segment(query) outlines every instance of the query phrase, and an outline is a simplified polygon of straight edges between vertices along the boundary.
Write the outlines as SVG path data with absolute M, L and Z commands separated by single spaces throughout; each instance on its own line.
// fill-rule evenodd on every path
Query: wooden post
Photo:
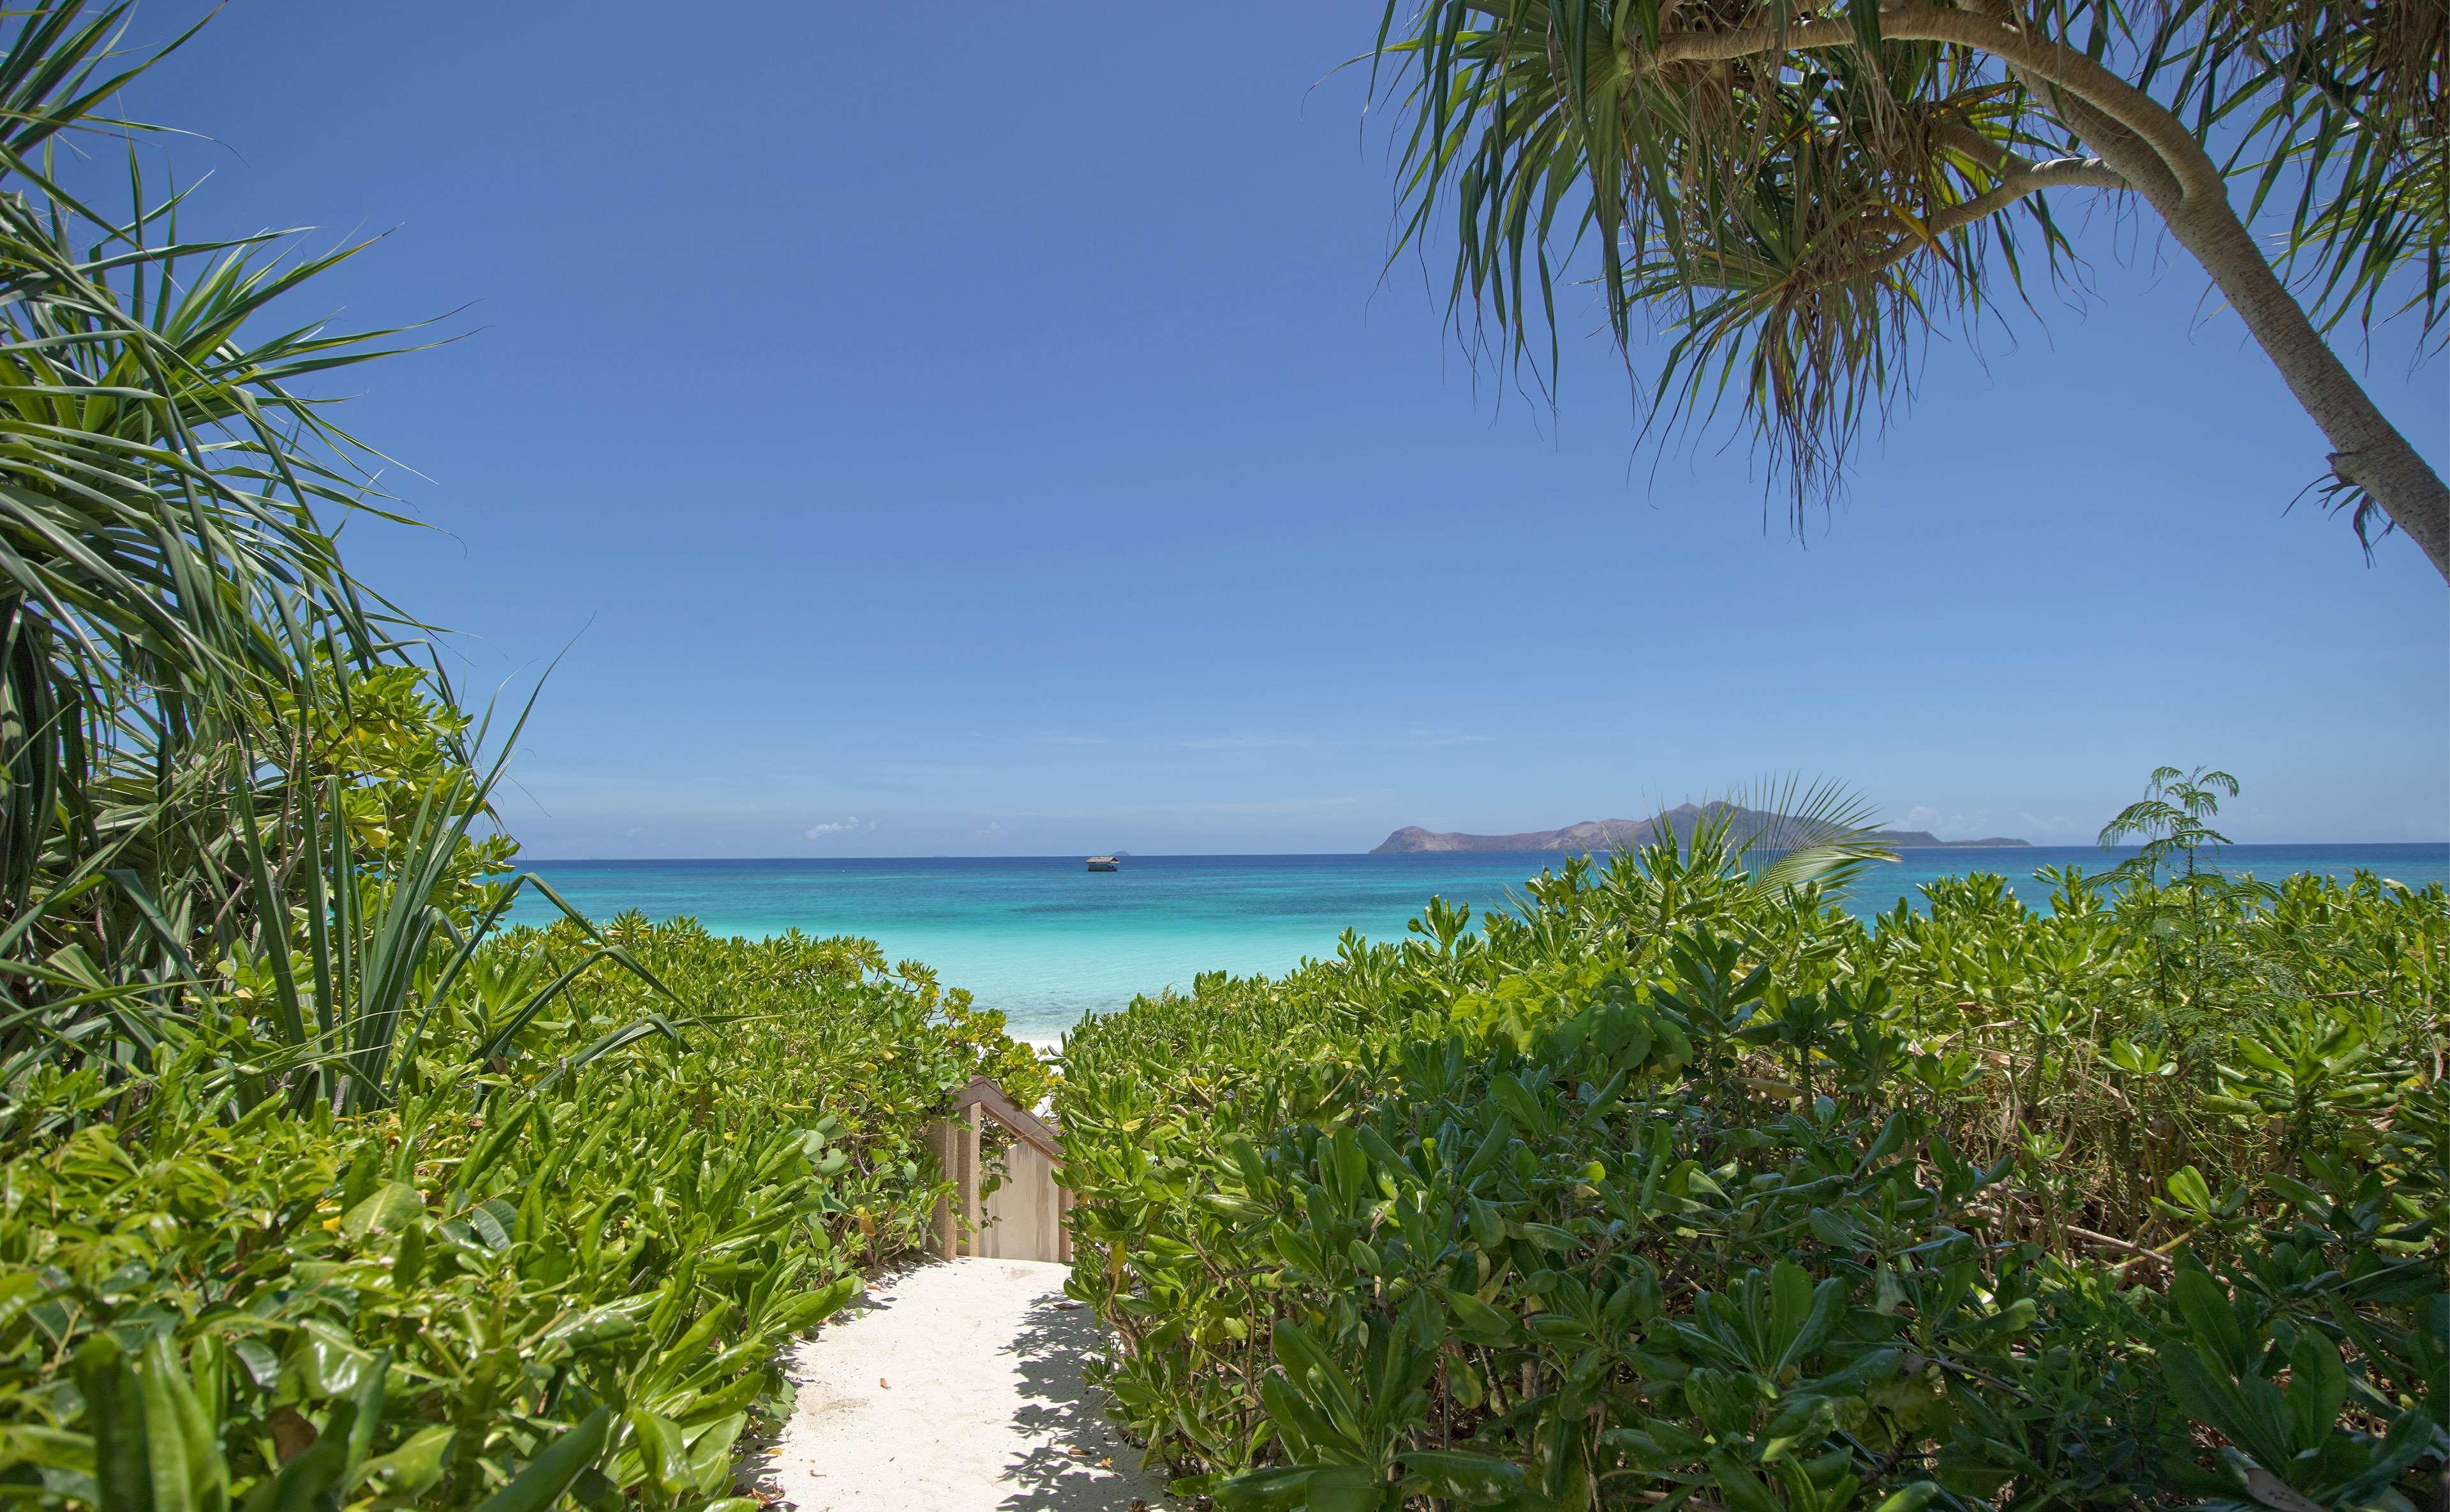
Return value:
M 959 1201 L 958 1184 L 960 1180 L 957 1126 L 950 1121 L 937 1120 L 927 1130 L 928 1142 L 943 1174 L 957 1185 L 953 1195 L 939 1198 L 932 1214 L 932 1250 L 939 1258 L 951 1259 L 957 1255 L 960 1239 L 958 1224 Z
M 975 1102 L 965 1110 L 964 1121 L 957 1131 L 961 1148 L 960 1195 L 962 1206 L 962 1218 L 966 1238 L 964 1252 L 973 1255 L 980 1254 L 984 1216 L 982 1193 L 982 1134 L 985 1116 L 983 1112 Z
M 957 1096 L 954 1117 L 929 1124 L 926 1137 L 952 1190 L 931 1214 L 931 1250 L 944 1259 L 965 1255 L 1071 1262 L 1074 1250 L 1065 1221 L 1074 1196 L 1060 1182 L 1062 1149 L 1059 1133 L 1030 1112 L 1015 1105 L 991 1080 L 980 1076 Z M 982 1132 L 990 1121 L 1017 1140 L 1009 1154 L 1011 1173 L 993 1202 L 1006 1221 L 990 1228 L 989 1201 L 981 1193 L 983 1181 Z

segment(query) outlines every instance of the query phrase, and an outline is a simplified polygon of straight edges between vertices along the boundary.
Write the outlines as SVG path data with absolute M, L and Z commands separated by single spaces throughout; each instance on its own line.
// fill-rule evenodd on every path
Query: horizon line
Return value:
M 906 853 L 891 855 L 826 855 L 780 853 L 723 856 L 520 856 L 518 862 L 550 864 L 659 863 L 942 861 L 953 860 L 1083 861 L 1090 852 L 1051 852 Z M 1574 856 L 1602 854 L 1584 850 L 1456 850 L 1380 852 L 1374 850 L 1270 851 L 1110 852 L 1126 860 L 1285 859 L 1449 856 Z M 2392 847 L 2450 849 L 2450 838 L 2437 841 L 2361 841 L 2355 840 L 2236 842 L 2207 850 L 2337 847 Z M 2038 851 L 2085 850 L 2107 856 L 2140 850 L 2140 846 L 2103 847 L 2089 842 L 1987 846 L 1966 843 L 1896 847 L 1911 852 Z

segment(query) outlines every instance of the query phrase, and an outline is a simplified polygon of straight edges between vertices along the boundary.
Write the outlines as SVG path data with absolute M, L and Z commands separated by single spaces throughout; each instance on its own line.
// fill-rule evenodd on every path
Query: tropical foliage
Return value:
M 0 30 L 0 1489 L 17 1504 L 118 1512 L 364 1512 L 405 1506 L 746 1512 L 734 1463 L 789 1337 L 845 1304 L 862 1268 L 912 1253 L 943 1188 L 920 1131 L 974 1075 L 1062 1110 L 1082 1260 L 1072 1281 L 1123 1341 L 1110 1379 L 1133 1425 L 1220 1502 L 1365 1509 L 1424 1495 L 1478 1504 L 1890 1511 L 2198 1496 L 2219 1505 L 2402 1510 L 2445 1455 L 2445 897 L 2382 883 L 2057 876 L 2051 914 L 2025 911 L 1994 878 L 1956 881 L 1866 928 L 1831 907 L 1826 889 L 1876 861 L 1839 794 L 1804 794 L 1818 820 L 1752 859 L 1720 827 L 1533 882 L 1524 913 L 1483 923 L 1433 901 L 1410 942 L 1346 948 L 1279 982 L 1219 979 L 1083 1028 L 1060 1085 L 966 997 L 854 940 L 716 940 L 689 921 L 503 927 L 529 888 L 490 810 L 508 746 L 418 655 L 422 629 L 348 574 L 327 518 L 379 509 L 370 457 L 301 386 L 387 343 L 276 314 L 342 252 L 286 260 L 280 239 L 189 242 L 128 148 L 128 210 L 105 214 L 52 172 L 63 132 L 142 133 L 98 113 L 141 60 L 117 51 L 124 10 L 33 0 Z M 2214 774 L 2169 775 L 2134 824 L 2185 852 L 2213 842 Z M 2388 255 L 2361 202 L 2325 192 L 2305 256 Z M 1975 128 L 2018 147 L 2034 107 L 2015 86 Z
M 2346 0 L 1387 0 L 1375 60 L 1398 111 L 1407 246 L 1452 218 L 1452 311 L 1470 336 L 1487 320 L 1499 350 L 1554 366 L 1559 284 L 1586 257 L 1618 342 L 1664 332 L 1647 426 L 1743 415 L 1799 509 L 1839 482 L 1848 455 L 1910 396 L 1922 345 L 2021 302 L 2073 268 L 2067 207 L 2139 204 L 2195 259 L 2331 442 L 2326 497 L 2349 511 L 2361 538 L 2395 523 L 2450 577 L 2450 489 L 2373 403 L 2324 339 L 2342 321 L 2364 330 L 2404 315 L 2429 347 L 2450 309 L 2442 260 L 2450 240 L 2450 13 L 2437 3 Z M 2253 233 L 2267 223 L 2279 241 L 2275 260 Z
M 37 0 L 0 18 L 0 1489 L 13 1503 L 119 1512 L 294 1512 L 417 1504 L 535 1512 L 563 1499 L 680 1511 L 731 1499 L 736 1439 L 777 1386 L 776 1348 L 847 1299 L 861 1268 L 912 1253 L 941 1190 L 919 1135 L 953 1088 L 987 1072 L 1036 1095 L 1044 1073 L 992 1016 L 856 940 L 715 941 L 689 922 L 503 930 L 507 910 L 530 887 L 490 808 L 517 724 L 491 734 L 418 653 L 423 631 L 343 568 L 332 521 L 389 508 L 371 489 L 374 460 L 300 384 L 385 352 L 388 333 L 342 334 L 290 312 L 315 278 L 355 248 L 301 257 L 289 239 L 182 240 L 179 197 L 150 191 L 142 128 L 100 112 L 146 58 L 121 50 L 126 10 Z M 53 172 L 57 139 L 79 130 L 126 153 L 127 209 L 107 214 Z
M 297 384 L 383 354 L 388 332 L 345 333 L 275 315 L 354 248 L 301 257 L 287 237 L 190 242 L 177 230 L 183 196 L 151 193 L 137 127 L 96 113 L 146 62 L 116 49 L 125 11 L 47 0 L 5 18 L 0 91 L 0 964 L 9 993 L 0 1019 L 0 1082 L 45 1064 L 93 1063 L 140 1076 L 170 1057 L 189 1030 L 188 984 L 215 979 L 253 993 L 267 1009 L 255 1084 L 360 1109 L 383 1101 L 387 1054 L 432 948 L 478 925 L 478 891 L 504 869 L 507 843 L 476 837 L 493 778 L 477 771 L 475 735 L 438 674 L 410 661 L 417 629 L 347 573 L 322 514 L 377 511 L 366 453 Z M 51 150 L 65 134 L 107 130 L 126 150 L 127 209 L 107 215 L 59 183 Z
M 415 1049 L 398 1098 L 379 1113 L 339 1119 L 320 1101 L 300 1118 L 270 1098 L 239 1112 L 252 1031 L 242 1000 L 195 998 L 192 1032 L 132 1095 L 95 1066 L 33 1074 L 12 1087 L 0 1125 L 0 1484 L 18 1504 L 147 1512 L 395 1506 L 545 1508 L 568 1493 L 585 1506 L 755 1507 L 734 1498 L 734 1445 L 758 1408 L 779 1401 L 778 1347 L 846 1302 L 862 1269 L 917 1254 L 942 1184 L 921 1136 L 952 1090 L 982 1072 L 1035 1069 L 993 1017 L 882 969 L 871 943 L 854 940 L 722 941 L 686 921 L 624 927 L 633 958 L 685 1000 L 727 1008 L 617 1056 L 586 1054 L 646 989 L 633 978 L 586 979 L 535 1013 L 534 983 L 565 975 L 601 948 L 576 926 L 517 931 L 481 952 Z
M 1075 1206 L 1076 1290 L 1118 1335 L 1107 1376 L 1126 1422 L 1221 1507 L 1625 1506 L 1812 1512 L 2190 1503 L 2294 1511 L 2428 1506 L 2450 1454 L 2450 1297 L 2444 1291 L 2450 1085 L 2443 1080 L 2450 898 L 2372 878 L 2193 888 L 2053 872 L 2051 912 L 2026 909 L 1997 877 L 1955 878 L 1865 925 L 1812 884 L 1765 891 L 1711 833 L 1537 880 L 1520 912 L 1481 921 L 1433 899 L 1402 944 L 1357 940 L 1279 980 L 1202 978 L 1191 998 L 1145 999 L 1068 1037 L 1060 1097 Z

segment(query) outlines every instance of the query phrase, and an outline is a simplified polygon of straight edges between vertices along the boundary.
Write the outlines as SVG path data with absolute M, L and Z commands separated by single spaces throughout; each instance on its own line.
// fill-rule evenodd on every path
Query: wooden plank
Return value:
M 960 1252 L 959 1202 L 960 1161 L 959 1143 L 961 1126 L 940 1118 L 929 1125 L 926 1132 L 928 1148 L 935 1156 L 943 1176 L 956 1187 L 953 1193 L 938 1199 L 931 1215 L 931 1252 L 943 1259 L 956 1258 Z
M 1051 1125 L 1015 1103 L 991 1078 L 976 1077 L 954 1099 L 955 1121 L 946 1125 L 949 1146 L 944 1167 L 956 1185 L 956 1197 L 938 1215 L 945 1253 L 1068 1263 L 1073 1253 L 1067 1220 L 1072 1198 L 1057 1173 L 1063 1156 L 1060 1136 Z M 980 1195 L 983 1180 L 982 1134 L 989 1118 L 1021 1142 L 1006 1153 L 1006 1182 L 988 1197 Z
M 940 1196 L 931 1210 L 928 1228 L 927 1251 L 939 1257 L 948 1257 L 947 1235 L 950 1204 Z M 934 1120 L 925 1127 L 924 1137 L 927 1149 L 937 1161 L 941 1172 L 949 1179 L 951 1169 L 948 1125 L 943 1120 Z
M 977 1252 L 985 1257 L 1033 1261 L 1055 1261 L 1060 1258 L 1060 1189 L 1054 1179 L 1052 1161 L 1031 1144 L 1016 1143 L 1004 1151 L 1005 1178 L 984 1200 L 985 1224 Z
M 1028 1111 L 1017 1106 L 994 1081 L 982 1076 L 969 1083 L 956 1098 L 955 1111 L 982 1109 L 1000 1124 L 1056 1162 L 1062 1159 L 1061 1138 L 1053 1128 Z
M 959 1129 L 961 1176 L 959 1182 L 962 1230 L 966 1240 L 965 1252 L 978 1255 L 983 1212 L 981 1195 L 982 1174 L 981 1134 L 983 1120 L 978 1107 L 971 1106 Z

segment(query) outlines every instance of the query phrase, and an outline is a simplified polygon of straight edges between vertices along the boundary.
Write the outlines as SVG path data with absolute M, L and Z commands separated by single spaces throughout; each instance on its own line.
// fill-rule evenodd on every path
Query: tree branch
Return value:
M 1902 238 L 1896 244 L 1816 282 L 1823 288 L 1877 273 L 1900 262 L 1941 238 L 2004 209 L 2026 197 L 2056 187 L 2129 188 L 2127 181 L 2093 159 L 2072 157 L 2035 163 L 2010 153 L 2006 154 L 2023 166 L 2012 174 L 2002 173 L 2000 183 L 1984 193 L 1935 213 L 1923 226 L 1930 235 Z
M 2010 66 L 2010 75 L 2047 104 L 2048 108 L 2166 217 L 2185 199 L 2177 180 L 2168 165 L 2148 142 L 2103 111 L 2026 68 Z M 1967 9 L 1995 25 L 2015 29 L 2019 23 L 2012 0 L 1960 0 Z
M 2450 580 L 2450 487 L 2372 400 L 2289 292 L 2229 200 L 2226 180 L 2215 161 L 2176 114 L 2100 62 L 2026 27 L 2007 0 L 1959 0 L 1963 8 L 1944 9 L 1922 0 L 1881 9 L 1880 30 L 1885 39 L 1960 46 L 1994 58 L 2101 158 L 2052 170 L 2070 182 L 2101 183 L 2095 174 L 2110 171 L 2144 197 L 2204 268 L 2331 445 L 2334 475 L 2384 510 L 2393 524 L 2415 539 L 2445 580 Z M 1628 45 L 1622 61 L 1635 82 L 1674 64 L 1725 62 L 1861 46 L 1852 20 L 1824 20 L 1667 35 L 1655 48 Z M 1934 220 L 1936 225 L 1996 210 L 2042 185 L 2030 174 L 2011 180 L 2004 172 L 1997 187 Z M 1919 241 L 1908 241 L 1847 270 L 1840 278 L 1861 278 L 1910 255 Z
M 1934 128 L 1934 140 L 1991 170 L 2006 184 L 2041 175 L 2048 181 L 2039 187 L 2082 186 L 2125 190 L 2135 186 L 2100 158 L 2071 156 L 2046 160 L 2030 159 L 1971 126 L 1953 125 Z
M 1880 28 L 1885 40 L 1942 42 L 1984 51 L 2081 101 L 2142 142 L 2168 171 L 2178 197 L 2168 212 L 2201 199 L 2226 200 L 2226 184 L 2216 164 L 2185 126 L 2156 101 L 2089 56 L 2010 22 L 1971 11 L 1914 4 L 1881 13 Z M 1663 36 L 1655 49 L 1629 48 L 1625 62 L 1637 74 L 1682 62 L 1725 62 L 1767 54 L 1856 47 L 1859 40 L 1851 21 L 1825 20 L 1712 32 L 1680 32 Z M 2133 184 L 2149 193 L 2154 185 Z

